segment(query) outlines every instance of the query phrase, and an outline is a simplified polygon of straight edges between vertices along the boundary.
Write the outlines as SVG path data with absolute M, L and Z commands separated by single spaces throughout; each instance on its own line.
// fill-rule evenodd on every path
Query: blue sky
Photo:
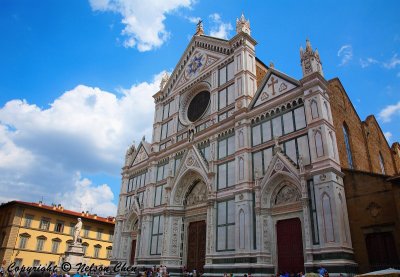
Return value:
M 2 37 L 0 45 L 0 171 L 0 202 L 16 199 L 31 201 L 59 202 L 73 209 L 84 209 L 103 214 L 115 212 L 120 186 L 120 174 L 126 148 L 134 141 L 139 142 L 144 133 L 150 139 L 153 107 L 151 95 L 157 91 L 162 71 L 172 71 L 195 31 L 195 22 L 202 17 L 206 34 L 229 38 L 235 34 L 235 20 L 243 13 L 250 19 L 252 35 L 258 42 L 256 55 L 267 64 L 272 60 L 276 68 L 296 78 L 301 78 L 299 48 L 309 38 L 313 47 L 319 50 L 326 79 L 339 77 L 362 119 L 371 114 L 375 114 L 390 143 L 400 140 L 400 36 L 399 1 L 234 1 L 185 0 L 143 1 L 131 0 L 51 1 L 20 1 L 2 0 L 0 12 L 0 32 Z

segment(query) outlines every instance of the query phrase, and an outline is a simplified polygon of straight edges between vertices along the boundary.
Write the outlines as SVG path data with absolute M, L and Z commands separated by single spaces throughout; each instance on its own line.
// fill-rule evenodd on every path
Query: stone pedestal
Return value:
M 65 257 L 64 262 L 67 262 L 71 264 L 71 269 L 69 272 L 70 276 L 71 275 L 75 274 L 77 272 L 78 268 L 77 264 L 80 263 L 84 264 L 88 260 L 84 258 L 84 254 L 83 247 L 81 243 L 77 242 L 69 246 L 67 251 L 65 253 Z

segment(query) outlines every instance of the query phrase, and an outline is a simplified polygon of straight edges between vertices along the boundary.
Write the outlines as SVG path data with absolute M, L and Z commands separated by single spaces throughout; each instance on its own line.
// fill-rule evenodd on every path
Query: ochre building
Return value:
M 33 203 L 18 201 L 11 201 L 0 206 L 0 260 L 3 261 L 3 266 L 8 267 L 13 261 L 17 265 L 33 266 L 54 264 L 58 266 L 64 260 L 64 254 L 68 247 L 73 241 L 73 230 L 79 216 L 82 220 L 83 226 L 81 233 L 86 261 L 91 264 L 100 265 L 110 265 L 109 259 L 112 249 L 112 242 L 114 230 L 114 217 L 106 218 L 84 212 L 80 213 L 65 209 L 60 205 L 49 206 L 41 203 Z
M 333 275 L 352 274 L 391 265 L 397 266 L 400 248 L 399 210 L 399 143 L 390 147 L 374 117 L 370 116 L 364 122 L 359 118 L 338 78 L 325 80 L 320 56 L 307 39 L 305 49 L 299 49 L 302 78 L 298 80 L 257 59 L 255 39 L 251 35 L 250 23 L 243 16 L 236 21 L 236 35 L 228 40 L 211 37 L 204 34 L 201 22 L 170 77 L 166 74 L 162 79 L 159 92 L 154 95 L 155 109 L 152 138 L 128 149 L 122 175 L 122 181 L 113 246 L 112 263 L 120 261 L 144 268 L 162 264 L 166 265 L 172 276 L 181 276 L 184 268 L 202 273 L 206 276 L 221 276 L 225 273 L 243 274 L 250 273 L 254 276 L 267 276 L 281 272 L 315 272 L 321 264 Z

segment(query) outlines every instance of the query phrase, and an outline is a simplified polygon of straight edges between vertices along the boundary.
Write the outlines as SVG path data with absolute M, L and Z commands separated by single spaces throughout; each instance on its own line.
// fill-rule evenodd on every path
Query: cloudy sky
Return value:
M 301 78 L 299 48 L 309 38 L 313 46 L 319 49 L 326 79 L 339 77 L 362 119 L 371 114 L 375 114 L 390 144 L 400 139 L 400 38 L 399 1 L 332 1 L 321 5 L 320 1 L 246 1 L 179 0 L 120 0 L 58 1 L 2 0 L 0 15 L 0 202 L 16 199 L 35 202 L 43 199 L 47 204 L 60 203 L 69 208 L 107 215 L 114 215 L 118 199 L 121 169 L 127 147 L 134 141 L 139 142 L 143 136 L 151 137 L 153 110 L 152 95 L 157 91 L 162 73 L 173 69 L 195 31 L 195 25 L 199 19 L 203 20 L 206 34 L 228 39 L 234 35 L 235 20 L 243 12 L 251 20 L 252 35 L 258 41 L 257 56 L 267 64 L 272 60 L 276 68 L 296 78 Z

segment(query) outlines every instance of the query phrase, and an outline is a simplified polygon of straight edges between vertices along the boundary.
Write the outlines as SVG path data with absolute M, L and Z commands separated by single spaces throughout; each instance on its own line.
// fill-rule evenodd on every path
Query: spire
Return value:
M 196 31 L 195 35 L 197 36 L 204 35 L 203 23 L 201 22 L 204 22 L 200 19 L 196 26 Z
M 305 52 L 301 46 L 300 49 L 300 57 L 303 74 L 303 77 L 307 76 L 315 72 L 316 72 L 320 73 L 323 77 L 322 63 L 320 59 L 319 53 L 317 49 L 314 52 L 313 50 L 309 39 L 307 37 L 306 41 L 306 45 Z
M 251 21 L 247 20 L 246 19 L 243 12 L 240 18 L 241 19 L 237 18 L 236 23 L 236 31 L 238 35 L 241 32 L 248 33 L 246 34 L 251 35 L 250 22 Z

